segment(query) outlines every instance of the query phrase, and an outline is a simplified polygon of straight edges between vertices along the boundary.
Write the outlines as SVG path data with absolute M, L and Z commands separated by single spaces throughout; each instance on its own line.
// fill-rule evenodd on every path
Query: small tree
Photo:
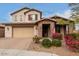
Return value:
M 75 24 L 79 24 L 79 3 L 70 3 L 68 4 L 71 10 L 71 17 L 70 18 L 74 20 Z M 78 27 L 78 29 L 79 29 L 79 28 Z

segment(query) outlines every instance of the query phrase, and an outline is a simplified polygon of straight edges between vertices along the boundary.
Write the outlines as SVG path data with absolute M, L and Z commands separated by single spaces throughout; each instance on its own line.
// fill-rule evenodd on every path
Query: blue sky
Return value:
M 69 8 L 68 4 L 64 3 L 23 3 L 25 4 L 21 3 L 15 3 L 17 4 L 9 3 L 3 3 L 5 4 L 1 3 L 3 4 L 0 3 L 0 22 L 9 22 L 10 18 L 10 13 L 24 7 L 34 8 L 39 10 L 43 12 L 43 16 L 47 16 L 52 15 L 56 13 L 58 13 L 62 14 L 66 11 L 70 9 Z

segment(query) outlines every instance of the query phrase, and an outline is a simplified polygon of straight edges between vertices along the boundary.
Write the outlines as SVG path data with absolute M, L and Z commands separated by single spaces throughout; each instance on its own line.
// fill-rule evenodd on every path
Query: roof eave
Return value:
M 10 14 L 11 15 L 12 15 L 24 9 L 31 9 L 27 7 L 23 7 L 25 8 L 22 8 Z
M 35 9 L 31 9 L 27 11 L 23 14 L 25 14 L 31 11 L 35 11 L 41 13 L 43 12 L 40 11 Z
M 3 25 L 34 25 L 36 23 L 3 23 Z

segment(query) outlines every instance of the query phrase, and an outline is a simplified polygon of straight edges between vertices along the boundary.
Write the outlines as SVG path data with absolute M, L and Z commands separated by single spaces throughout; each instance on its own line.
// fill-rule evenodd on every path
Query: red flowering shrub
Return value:
M 79 51 L 79 40 L 77 40 L 77 39 L 72 36 L 74 35 L 70 36 L 72 35 L 65 35 L 65 40 L 67 47 L 71 50 L 75 51 Z
M 61 40 L 62 39 L 62 35 L 59 33 L 53 33 L 52 36 L 53 39 L 57 39 Z
M 73 34 L 68 34 L 68 35 L 73 37 L 75 40 L 79 40 L 79 33 L 71 33 Z

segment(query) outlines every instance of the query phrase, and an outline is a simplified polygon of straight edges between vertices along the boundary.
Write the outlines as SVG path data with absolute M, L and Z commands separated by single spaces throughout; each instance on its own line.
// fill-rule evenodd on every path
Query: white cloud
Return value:
M 61 13 L 57 13 L 55 14 L 65 18 L 69 18 L 71 16 L 71 12 L 72 11 L 69 10 L 65 11 L 62 15 Z
M 67 10 L 63 13 L 54 13 L 50 15 L 44 16 L 48 18 L 49 17 L 56 16 L 54 15 L 60 16 L 66 18 L 68 18 L 68 20 L 71 15 L 71 11 L 69 10 Z

